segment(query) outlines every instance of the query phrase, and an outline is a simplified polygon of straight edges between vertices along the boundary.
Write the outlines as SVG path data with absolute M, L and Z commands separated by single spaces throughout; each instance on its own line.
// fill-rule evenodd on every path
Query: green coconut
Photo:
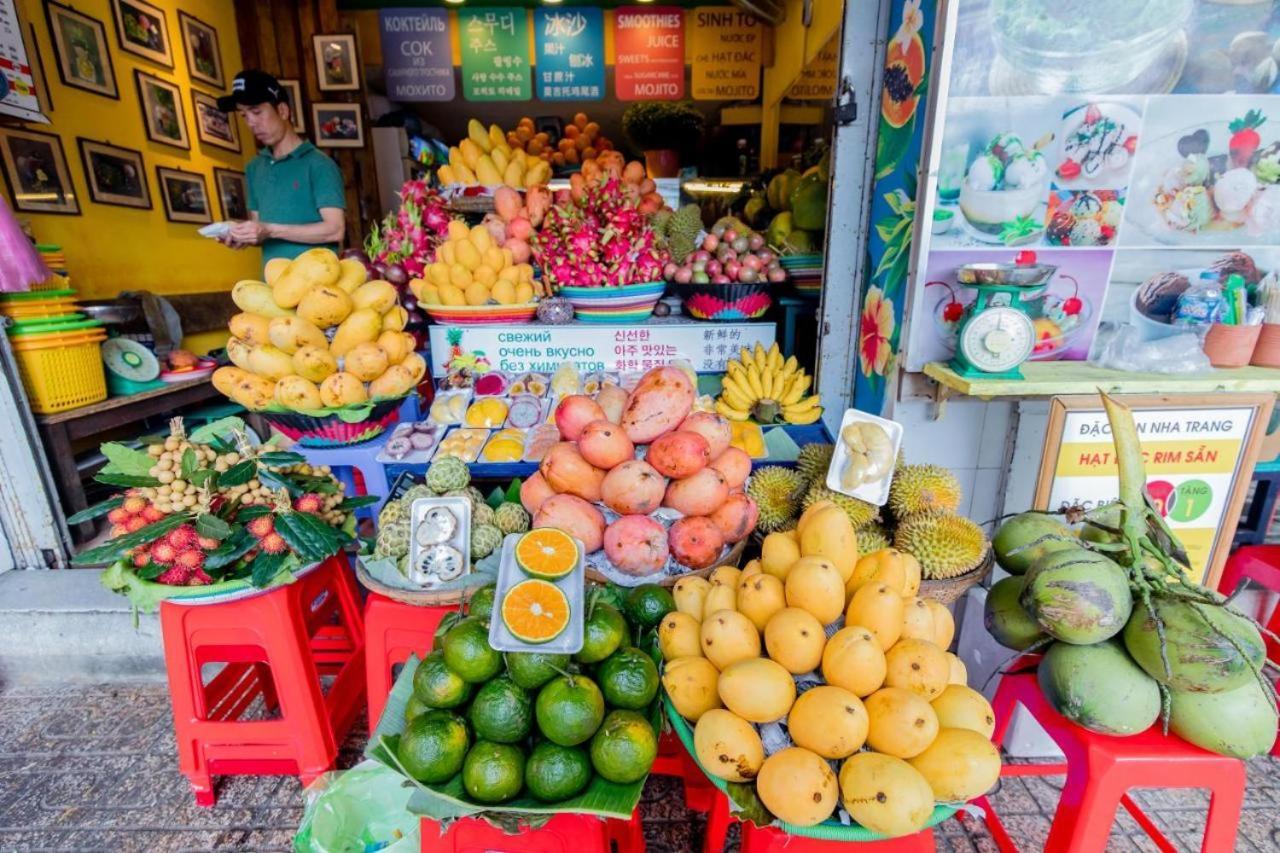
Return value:
M 1092 731 L 1110 735 L 1122 736 L 1140 733 L 1153 726 L 1162 709 L 1158 683 L 1136 665 L 1118 642 L 1108 641 L 1091 645 L 1053 644 L 1046 652 L 1038 667 L 1038 682 L 1047 700 L 1064 717 Z
M 1087 542 L 1103 544 L 1119 543 L 1123 541 L 1121 535 L 1102 528 L 1120 529 L 1122 524 L 1123 505 L 1117 502 L 1105 505 L 1090 511 L 1087 515 L 1087 519 L 1080 532 L 1080 538 Z M 1097 523 L 1090 525 L 1089 520 Z
M 1018 651 L 1025 650 L 1046 636 L 1042 628 L 1018 601 L 1025 582 L 1021 576 L 1013 575 L 996 582 L 988 591 L 984 607 L 984 624 L 989 633 L 1003 646 Z
M 1053 552 L 1078 547 L 1074 534 L 1068 527 L 1054 516 L 1038 512 L 1023 512 L 1005 521 L 996 532 L 992 544 L 996 559 L 1000 566 L 1012 575 L 1023 575 L 1041 557 Z
M 1218 693 L 1236 689 L 1255 679 L 1255 670 L 1264 664 L 1266 651 L 1262 635 L 1252 623 L 1220 606 L 1195 604 L 1182 598 L 1168 595 L 1154 595 L 1151 599 L 1155 614 L 1139 601 L 1123 631 L 1124 644 L 1137 663 L 1153 678 L 1178 691 Z M 1168 673 L 1161 655 L 1156 614 L 1163 624 Z
M 1066 643 L 1089 645 L 1108 639 L 1123 629 L 1132 612 L 1133 600 L 1126 571 L 1103 555 L 1079 547 L 1068 550 L 1055 551 L 1039 558 L 1027 573 L 1020 603 L 1049 636 Z
M 1278 719 L 1277 714 L 1261 685 L 1254 679 L 1235 689 L 1216 693 L 1191 692 L 1176 690 L 1171 691 L 1170 729 L 1185 740 L 1210 751 L 1242 759 L 1248 759 L 1269 752 L 1276 739 Z

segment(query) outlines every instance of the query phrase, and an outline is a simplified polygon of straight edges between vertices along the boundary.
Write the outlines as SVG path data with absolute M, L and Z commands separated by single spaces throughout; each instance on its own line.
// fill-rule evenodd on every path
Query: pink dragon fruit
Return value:
M 447 206 L 437 193 L 421 179 L 404 183 L 400 192 L 401 203 L 398 209 L 390 213 L 379 223 L 374 225 L 366 239 L 365 250 L 371 261 L 387 264 L 399 263 L 412 275 L 420 275 L 427 264 L 434 262 L 436 247 L 445 240 L 450 219 Z

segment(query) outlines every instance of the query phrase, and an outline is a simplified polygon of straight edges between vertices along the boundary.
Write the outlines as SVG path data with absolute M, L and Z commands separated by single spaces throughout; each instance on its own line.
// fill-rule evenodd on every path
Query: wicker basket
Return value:
M 919 592 L 919 597 L 933 600 L 944 605 L 949 605 L 961 597 L 968 589 L 982 581 L 991 572 L 994 562 L 992 548 L 988 545 L 985 552 L 974 568 L 963 574 L 951 578 L 934 580 L 926 579 L 922 581 Z
M 466 587 L 441 590 L 410 590 L 385 584 L 372 576 L 360 560 L 355 560 L 356 575 L 359 582 L 370 591 L 394 600 L 415 606 L 432 607 L 460 605 L 469 599 L 478 587 Z
M 381 400 L 373 403 L 366 418 L 358 422 L 348 422 L 336 414 L 327 415 L 318 417 L 297 412 L 263 412 L 263 418 L 275 429 L 291 440 L 304 447 L 336 447 L 362 443 L 376 437 L 398 420 L 400 408 L 405 398 Z
M 665 575 L 652 582 L 664 587 L 670 587 L 683 578 L 693 576 L 706 577 L 717 568 L 724 566 L 738 567 L 745 549 L 746 540 L 744 539 L 735 544 L 723 558 L 713 565 L 703 569 L 689 571 L 676 575 Z M 588 566 L 585 569 L 585 576 L 588 581 L 603 585 L 610 583 L 608 578 Z

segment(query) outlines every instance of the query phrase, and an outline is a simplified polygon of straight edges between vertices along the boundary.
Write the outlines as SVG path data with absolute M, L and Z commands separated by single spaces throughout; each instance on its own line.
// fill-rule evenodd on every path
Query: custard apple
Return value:
M 468 486 L 462 489 L 456 489 L 448 492 L 443 496 L 450 497 L 466 497 L 470 502 L 474 515 L 477 507 L 485 503 L 484 497 L 480 490 L 472 486 Z
M 426 476 L 426 485 L 437 494 L 463 489 L 470 484 L 470 474 L 466 463 L 454 456 L 444 456 L 431 463 Z
M 521 504 L 508 502 L 499 506 L 495 514 L 495 524 L 504 534 L 523 533 L 530 529 L 530 516 Z
M 409 549 L 410 529 L 408 518 L 403 518 L 393 523 L 382 526 L 378 534 L 375 545 L 375 556 L 384 557 L 388 556 L 398 558 L 407 554 Z
M 471 557 L 473 563 L 490 555 L 501 546 L 503 535 L 499 528 L 491 524 L 483 524 L 477 525 L 473 524 L 471 535 Z
M 404 496 L 400 500 L 407 511 L 415 500 L 422 498 L 431 498 L 437 495 L 425 484 L 416 484 L 408 489 Z
M 380 530 L 394 523 L 407 516 L 407 506 L 399 501 L 388 501 L 383 507 L 378 516 L 378 529 Z
M 495 511 L 485 503 L 482 502 L 478 504 L 473 504 L 472 511 L 472 518 L 471 522 L 473 529 L 478 526 L 483 525 L 495 526 Z

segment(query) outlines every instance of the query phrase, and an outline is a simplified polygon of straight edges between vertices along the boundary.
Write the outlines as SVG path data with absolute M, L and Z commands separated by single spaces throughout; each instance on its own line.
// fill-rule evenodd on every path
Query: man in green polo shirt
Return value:
M 248 220 L 234 223 L 223 242 L 234 248 L 261 245 L 264 263 L 278 257 L 291 259 L 307 249 L 320 245 L 336 251 L 345 231 L 345 195 L 342 175 L 334 161 L 296 133 L 293 127 L 287 93 L 275 78 L 261 71 L 245 70 L 235 76 L 231 94 L 218 99 L 218 107 L 225 112 L 238 111 L 262 149 L 246 168 Z

